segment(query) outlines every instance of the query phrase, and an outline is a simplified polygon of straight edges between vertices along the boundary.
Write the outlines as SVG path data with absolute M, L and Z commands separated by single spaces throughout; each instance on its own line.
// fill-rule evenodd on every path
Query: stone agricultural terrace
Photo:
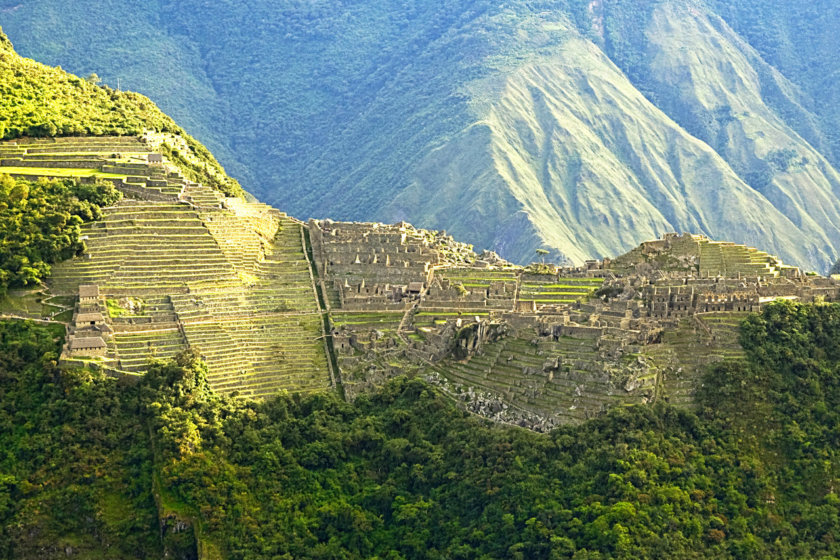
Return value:
M 146 200 L 166 200 L 185 196 L 184 189 L 190 183 L 175 166 L 165 164 L 162 156 L 154 151 L 150 143 L 152 137 L 157 146 L 165 139 L 169 142 L 174 142 L 174 136 L 150 133 L 139 137 L 83 137 L 20 139 L 0 143 L 0 172 L 14 176 L 33 179 L 41 177 L 91 179 L 97 178 L 111 181 L 126 194 Z
M 1 172 L 30 178 L 51 177 L 101 178 L 113 182 L 125 198 L 103 212 L 102 220 L 83 226 L 86 254 L 54 266 L 48 285 L 52 295 L 80 297 L 68 330 L 68 343 L 62 358 L 68 363 L 94 363 L 113 374 L 130 375 L 144 372 L 150 359 L 165 359 L 186 348 L 196 348 L 208 364 L 210 384 L 218 391 L 256 397 L 275 394 L 279 391 L 319 391 L 329 388 L 331 379 L 322 312 L 318 302 L 301 223 L 266 205 L 225 197 L 217 191 L 185 179 L 176 166 L 152 150 L 163 140 L 177 144 L 177 139 L 149 133 L 141 137 L 69 138 L 7 142 L 0 145 Z M 97 322 L 89 326 L 89 311 L 96 312 Z M 84 301 L 95 292 L 95 301 Z
M 58 301 L 75 301 L 62 360 L 65 365 L 90 364 L 127 379 L 145 372 L 150 360 L 168 358 L 189 347 L 198 351 L 208 364 L 211 387 L 223 393 L 264 398 L 285 390 L 310 392 L 338 388 L 349 399 L 395 375 L 417 375 L 433 383 L 473 413 L 539 430 L 582 421 L 615 406 L 664 400 L 691 406 L 695 389 L 712 363 L 741 358 L 736 332 L 742 319 L 778 298 L 805 301 L 838 301 L 840 286 L 835 279 L 805 274 L 764 251 L 690 234 L 667 234 L 618 257 L 567 268 L 537 262 L 527 267 L 511 265 L 492 252 L 479 253 L 443 232 L 428 231 L 406 224 L 353 223 L 311 220 L 305 225 L 268 206 L 226 196 L 185 178 L 179 169 L 154 149 L 162 141 L 178 146 L 178 139 L 149 133 L 141 137 L 22 140 L 0 144 L 0 172 L 29 177 L 101 178 L 112 181 L 125 195 L 96 222 L 83 226 L 84 255 L 53 266 L 48 296 Z

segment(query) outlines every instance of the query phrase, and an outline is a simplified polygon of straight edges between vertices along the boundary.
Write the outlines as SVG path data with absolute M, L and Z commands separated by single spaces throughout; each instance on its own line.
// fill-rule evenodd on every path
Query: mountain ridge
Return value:
M 180 48 L 178 72 L 192 73 L 203 86 L 175 94 L 160 89 L 160 99 L 178 111 L 180 120 L 195 124 L 217 152 L 259 197 L 302 217 L 392 221 L 406 219 L 421 226 L 446 230 L 518 262 L 529 262 L 537 247 L 574 262 L 621 252 L 664 231 L 692 231 L 766 247 L 788 261 L 824 272 L 835 261 L 840 243 L 840 214 L 832 112 L 805 79 L 813 75 L 790 61 L 807 56 L 829 70 L 833 63 L 816 51 L 817 37 L 802 45 L 773 47 L 771 29 L 745 26 L 750 12 L 744 5 L 664 0 L 640 6 L 632 2 L 514 2 L 503 6 L 476 0 L 462 0 L 448 7 L 441 4 L 375 6 L 364 1 L 331 13 L 321 4 L 277 10 L 269 3 L 256 3 L 250 8 L 154 2 L 142 13 L 110 1 L 109 24 L 95 31 L 107 47 L 76 57 L 106 67 L 101 73 L 114 79 L 117 44 L 127 44 L 154 55 Z M 623 104 L 606 89 L 593 96 L 573 74 L 577 55 L 590 57 L 582 74 L 601 75 L 615 93 L 626 92 Z M 0 15 L 0 24 L 19 26 L 55 10 L 41 1 Z M 828 7 L 815 17 L 811 8 L 794 13 L 789 26 L 811 25 L 821 38 L 837 11 Z M 90 24 L 73 17 L 74 37 L 58 32 L 73 53 Z M 146 46 L 131 38 L 130 25 L 152 37 Z M 30 43 L 33 49 L 60 58 L 54 45 Z M 529 145 L 517 126 L 544 140 L 541 147 Z M 783 6 L 775 3 L 761 9 L 770 21 Z M 255 30 L 251 41 L 240 32 L 243 24 Z M 641 105 L 647 125 L 635 127 Z M 587 155 L 596 138 L 601 155 Z M 573 99 L 579 111 L 559 110 Z M 183 102 L 194 95 L 204 96 L 199 104 Z M 209 36 L 221 37 L 218 45 L 202 42 Z M 204 120 L 192 109 L 199 106 L 208 111 Z M 174 79 L 163 75 L 160 88 Z

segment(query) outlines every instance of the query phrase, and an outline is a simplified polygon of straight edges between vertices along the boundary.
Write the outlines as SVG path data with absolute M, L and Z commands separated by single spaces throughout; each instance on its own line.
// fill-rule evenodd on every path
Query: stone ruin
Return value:
M 108 317 L 98 285 L 80 285 L 77 299 L 72 320 L 67 330 L 67 335 L 61 358 L 63 362 L 69 362 L 81 358 L 105 358 L 108 348 L 106 340 L 110 339 L 113 331 L 109 324 Z
M 474 256 L 469 246 L 456 242 L 444 233 L 420 230 L 404 222 L 391 225 L 372 223 L 354 223 L 310 220 L 308 225 L 315 263 L 320 276 L 327 279 L 325 289 L 337 292 L 341 309 L 401 310 L 424 293 L 429 284 L 431 269 L 445 262 L 462 262 Z
M 656 398 L 690 399 L 690 392 L 700 377 L 702 366 L 738 352 L 736 332 L 739 319 L 778 298 L 805 301 L 838 301 L 840 284 L 834 279 L 805 275 L 768 254 L 740 245 L 712 241 L 703 236 L 668 234 L 615 259 L 594 260 L 575 267 L 516 267 L 487 252 L 479 255 L 439 233 L 420 230 L 403 223 L 393 225 L 309 221 L 313 253 L 322 283 L 338 291 L 332 311 L 334 350 L 348 396 L 364 389 L 367 379 L 378 381 L 389 376 L 413 371 L 438 384 L 472 410 L 504 421 L 541 429 L 590 417 L 617 403 L 649 402 Z M 689 351 L 677 351 L 668 337 L 679 329 L 688 329 Z
M 698 235 L 670 233 L 613 259 L 589 260 L 579 266 L 511 265 L 489 250 L 480 254 L 443 232 L 422 230 L 407 224 L 352 223 L 310 220 L 305 226 L 268 207 L 224 197 L 209 188 L 188 181 L 158 153 L 164 143 L 187 157 L 189 150 L 177 137 L 149 133 L 140 138 L 78 139 L 49 143 L 6 143 L 0 146 L 1 165 L 42 167 L 47 149 L 50 167 L 85 167 L 126 176 L 117 186 L 128 196 L 85 230 L 90 255 L 56 265 L 49 282 L 56 294 L 79 293 L 62 356 L 63 363 L 93 363 L 122 372 L 141 373 L 150 357 L 166 357 L 189 345 L 202 349 L 217 389 L 258 396 L 286 386 L 293 390 L 323 390 L 327 380 L 342 385 L 349 398 L 390 376 L 407 373 L 430 379 L 472 411 L 503 421 L 542 429 L 591 417 L 611 406 L 663 399 L 689 403 L 705 365 L 738 355 L 737 322 L 774 300 L 838 301 L 838 279 L 805 275 L 763 251 Z M 102 294 L 123 299 L 142 298 L 142 309 L 109 318 Z M 113 245 L 130 234 L 145 245 Z M 137 153 L 136 161 L 120 154 Z

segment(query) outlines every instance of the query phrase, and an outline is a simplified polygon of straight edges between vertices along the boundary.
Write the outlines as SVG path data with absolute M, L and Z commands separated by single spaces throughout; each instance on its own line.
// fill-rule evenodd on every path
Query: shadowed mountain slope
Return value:
M 387 208 L 396 215 L 421 212 L 420 221 L 443 227 L 453 208 L 461 209 L 461 221 L 449 228 L 459 236 L 469 238 L 481 230 L 481 224 L 501 222 L 501 227 L 477 241 L 479 245 L 492 245 L 518 261 L 532 257 L 534 241 L 562 250 L 577 263 L 591 255 L 603 256 L 619 252 L 638 235 L 654 237 L 661 231 L 684 230 L 708 232 L 725 231 L 728 237 L 755 243 L 761 239 L 774 251 L 791 256 L 798 262 L 807 261 L 812 254 L 826 253 L 829 241 L 818 243 L 820 232 L 804 235 L 762 195 L 744 183 L 725 161 L 707 145 L 692 137 L 641 95 L 609 60 L 590 43 L 572 37 L 558 54 L 508 74 L 498 100 L 485 109 L 485 118 L 456 136 L 450 145 L 430 153 L 413 184 Z M 483 156 L 482 174 L 453 180 L 453 170 L 467 169 Z M 423 199 L 437 185 L 446 185 L 445 198 Z M 513 231 L 506 231 L 507 224 L 517 221 L 516 211 L 522 215 Z M 496 202 L 510 198 L 508 208 L 500 208 Z M 533 232 L 523 244 L 523 232 Z

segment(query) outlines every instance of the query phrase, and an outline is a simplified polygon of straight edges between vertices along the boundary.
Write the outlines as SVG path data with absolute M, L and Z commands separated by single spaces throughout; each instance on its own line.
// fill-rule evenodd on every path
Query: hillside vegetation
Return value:
M 0 21 L 27 55 L 86 74 L 97 71 L 107 82 L 146 92 L 202 139 L 259 197 L 303 218 L 407 220 L 421 227 L 442 228 L 481 248 L 496 249 L 511 260 L 528 261 L 539 246 L 575 261 L 620 253 L 664 231 L 691 231 L 767 248 L 793 264 L 824 271 L 836 260 L 840 238 L 838 135 L 836 33 L 840 9 L 827 0 L 794 6 L 781 2 L 658 0 L 653 2 L 569 0 L 494 2 L 483 0 L 287 4 L 265 0 L 236 4 L 156 0 L 139 7 L 116 0 L 75 2 L 69 7 L 40 0 L 0 4 Z
M 82 184 L 72 179 L 33 182 L 13 179 L 7 175 L 0 175 L 0 299 L 4 296 L 9 287 L 24 287 L 33 285 L 45 280 L 50 273 L 52 264 L 65 260 L 82 253 L 86 246 L 80 239 L 80 225 L 98 219 L 101 215 L 101 208 L 117 201 L 122 195 L 110 183 L 98 182 L 91 184 Z
M 280 397 L 260 403 L 230 400 L 213 395 L 206 383 L 206 368 L 189 353 L 153 366 L 140 384 L 129 388 L 85 371 L 59 372 L 54 365 L 60 337 L 47 328 L 11 322 L 0 325 L 0 498 L 0 555 L 11 558 L 60 558 L 69 554 L 92 558 L 194 557 L 196 546 L 213 558 L 660 558 L 834 557 L 840 552 L 838 441 L 837 338 L 840 334 L 840 307 L 778 304 L 747 320 L 741 333 L 747 361 L 719 367 L 708 376 L 703 407 L 697 415 L 663 406 L 616 409 L 602 418 L 542 435 L 515 428 L 494 427 L 464 413 L 420 381 L 397 380 L 350 406 L 331 395 Z
M 103 136 L 138 135 L 147 130 L 165 131 L 183 136 L 189 156 L 188 160 L 176 150 L 162 146 L 170 160 L 178 164 L 186 175 L 228 195 L 245 195 L 239 184 L 228 176 L 206 148 L 190 137 L 146 97 L 130 92 L 121 92 L 96 85 L 95 79 L 85 80 L 56 68 L 52 68 L 17 55 L 7 37 L 0 30 L 0 140 L 63 136 Z M 108 175 L 87 169 L 68 169 L 52 170 L 47 175 L 67 178 L 35 181 L 0 174 L 0 297 L 4 296 L 8 288 L 28 287 L 43 281 L 50 273 L 52 264 L 80 255 L 84 250 L 84 243 L 80 239 L 80 225 L 100 218 L 102 208 L 115 202 L 122 196 L 111 183 L 91 178 Z M 4 145 L 1 158 L 9 158 L 17 146 Z M 38 157 L 49 158 L 49 144 L 42 144 Z M 23 170 L 27 175 L 38 175 L 39 169 L 30 167 Z M 0 162 L 0 168 L 10 164 Z M 102 156 L 111 157 L 110 151 Z
M 83 135 L 97 136 L 110 135 L 139 135 L 146 130 L 179 134 L 184 138 L 197 162 L 179 161 L 188 173 L 193 168 L 196 176 L 207 179 L 208 185 L 231 195 L 242 195 L 243 191 L 237 182 L 225 174 L 223 169 L 207 149 L 189 135 L 145 96 L 131 92 L 116 91 L 107 86 L 97 86 L 98 77 L 93 76 L 83 79 L 58 69 L 18 56 L 8 40 L 0 29 L 0 139 L 13 139 L 21 137 L 45 137 Z

